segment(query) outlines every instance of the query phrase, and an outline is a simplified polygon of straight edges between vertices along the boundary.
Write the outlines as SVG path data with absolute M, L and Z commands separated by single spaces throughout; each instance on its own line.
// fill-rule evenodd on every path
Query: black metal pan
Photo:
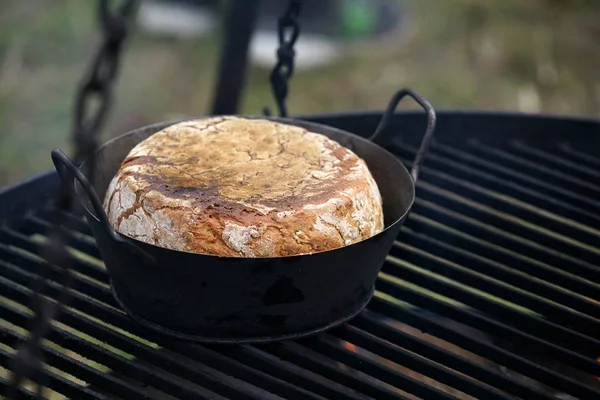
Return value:
M 223 257 L 171 250 L 126 237 L 112 229 L 100 201 L 123 159 L 136 144 L 173 123 L 161 123 L 134 130 L 107 143 L 96 151 L 93 185 L 81 170 L 60 149 L 52 152 L 53 161 L 62 180 L 70 185 L 73 179 L 76 193 L 84 204 L 86 216 L 109 273 L 113 292 L 118 302 L 131 317 L 150 328 L 174 337 L 201 342 L 226 343 L 253 343 L 298 338 L 334 327 L 352 318 L 364 308 L 372 296 L 377 275 L 414 201 L 416 181 L 419 167 L 427 150 L 435 128 L 435 112 L 426 100 L 410 89 L 403 89 L 394 95 L 375 133 L 368 139 L 324 125 L 290 118 L 260 117 L 301 127 L 323 134 L 349 148 L 365 160 L 378 185 L 383 198 L 385 229 L 377 235 L 357 243 L 337 249 L 306 255 L 266 258 L 245 258 Z M 385 130 L 400 100 L 408 95 L 416 100 L 427 112 L 427 126 L 410 174 L 397 158 L 374 142 Z

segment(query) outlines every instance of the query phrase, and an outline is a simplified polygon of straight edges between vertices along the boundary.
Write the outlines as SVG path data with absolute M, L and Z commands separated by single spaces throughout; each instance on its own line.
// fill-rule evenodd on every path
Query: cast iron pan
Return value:
M 431 141 L 435 126 L 435 113 L 428 101 L 409 89 L 403 89 L 394 95 L 375 133 L 368 139 L 324 125 L 290 118 L 259 117 L 305 128 L 310 131 L 323 134 L 349 148 L 365 160 L 378 185 L 383 198 L 385 229 L 377 235 L 357 243 L 337 249 L 306 255 L 266 258 L 247 258 L 223 257 L 171 250 L 146 243 L 121 235 L 110 226 L 100 200 L 105 194 L 109 183 L 118 170 L 121 162 L 136 144 L 175 122 L 161 123 L 134 130 L 107 143 L 96 151 L 93 186 L 83 172 L 60 149 L 52 152 L 53 161 L 62 180 L 70 185 L 74 178 L 75 190 L 85 206 L 85 214 L 106 265 L 114 295 L 127 314 L 140 323 L 154 330 L 177 338 L 201 342 L 224 343 L 253 343 L 297 338 L 319 332 L 341 324 L 355 316 L 366 306 L 373 294 L 375 281 L 382 265 L 413 203 L 418 169 Z M 427 128 L 410 174 L 397 158 L 374 142 L 386 128 L 398 103 L 407 95 L 416 100 L 427 112 Z

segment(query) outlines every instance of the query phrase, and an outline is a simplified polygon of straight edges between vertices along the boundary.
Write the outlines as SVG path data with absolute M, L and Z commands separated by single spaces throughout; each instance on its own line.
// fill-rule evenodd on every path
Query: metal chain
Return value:
M 128 22 L 137 6 L 139 0 L 119 0 L 121 7 L 111 8 L 112 0 L 98 0 L 98 14 L 103 33 L 103 40 L 94 57 L 90 68 L 76 94 L 72 134 L 72 138 L 75 149 L 75 160 L 79 163 L 87 159 L 86 165 L 90 167 L 86 173 L 91 181 L 95 175 L 93 158 L 97 145 L 97 136 L 106 118 L 112 102 L 112 88 L 117 75 L 122 47 L 128 32 Z M 53 302 L 44 296 L 46 274 L 38 274 L 32 284 L 32 309 L 34 316 L 30 322 L 30 336 L 18 346 L 16 355 L 11 359 L 10 368 L 12 372 L 10 385 L 5 395 L 5 399 L 16 399 L 21 384 L 24 379 L 31 379 L 37 382 L 36 398 L 43 399 L 43 354 L 41 350 L 41 342 L 50 329 L 52 320 L 56 318 L 68 300 L 70 287 L 72 282 L 71 259 L 68 254 L 66 236 L 64 226 L 64 211 L 76 212 L 75 207 L 80 203 L 75 201 L 72 186 L 61 181 L 61 185 L 54 205 L 58 212 L 58 217 L 43 246 L 41 255 L 48 263 L 61 269 L 62 275 L 59 292 Z M 93 111 L 91 105 L 95 97 L 99 103 Z
M 277 106 L 281 117 L 287 117 L 287 108 L 285 102 L 288 92 L 288 82 L 294 71 L 294 63 L 295 51 L 293 47 L 297 40 L 300 32 L 300 27 L 298 21 L 302 4 L 302 0 L 290 0 L 287 8 L 284 14 L 278 19 L 278 31 L 279 47 L 277 51 L 277 62 L 270 75 L 270 82 Z M 266 113 L 270 114 L 267 109 Z

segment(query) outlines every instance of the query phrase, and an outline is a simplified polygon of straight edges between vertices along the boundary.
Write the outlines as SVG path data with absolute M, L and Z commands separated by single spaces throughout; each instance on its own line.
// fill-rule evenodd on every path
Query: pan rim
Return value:
M 106 142 L 95 151 L 96 157 L 107 147 L 127 136 L 132 135 L 141 130 L 157 129 L 154 133 L 178 123 L 218 117 L 233 117 L 253 119 L 262 119 L 299 126 L 293 122 L 300 122 L 305 125 L 319 127 L 325 130 L 332 131 L 345 135 L 351 135 L 357 140 L 370 146 L 374 146 L 380 151 L 387 153 L 401 168 L 410 180 L 411 196 L 407 206 L 403 213 L 390 224 L 376 234 L 356 242 L 333 249 L 284 256 L 250 257 L 230 256 L 200 253 L 182 250 L 172 249 L 141 241 L 123 234 L 110 227 L 108 227 L 122 239 L 130 241 L 136 245 L 147 246 L 165 251 L 215 258 L 232 261 L 253 260 L 266 260 L 291 259 L 328 253 L 359 245 L 363 242 L 377 238 L 404 221 L 414 204 L 416 197 L 416 184 L 406 167 L 399 159 L 382 146 L 359 135 L 327 125 L 297 118 L 251 115 L 210 115 L 193 118 L 185 118 L 168 121 L 159 122 L 133 129 Z M 84 200 L 82 204 L 87 216 L 94 218 L 97 222 L 101 222 L 92 210 L 88 206 L 88 202 Z M 78 196 L 85 196 L 80 193 L 78 181 L 74 178 L 75 191 Z M 85 159 L 78 168 L 82 168 L 89 159 Z

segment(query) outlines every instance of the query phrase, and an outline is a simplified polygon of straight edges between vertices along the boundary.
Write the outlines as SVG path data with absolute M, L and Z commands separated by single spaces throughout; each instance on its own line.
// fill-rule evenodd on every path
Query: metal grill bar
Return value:
M 409 349 L 415 353 L 428 358 L 440 364 L 474 378 L 493 387 L 503 387 L 506 392 L 518 396 L 534 396 L 541 399 L 553 399 L 548 395 L 540 391 L 510 380 L 487 367 L 475 363 L 467 359 L 442 348 L 435 346 L 421 339 L 412 336 L 390 326 L 373 317 L 370 313 L 365 313 L 352 321 L 352 325 L 356 326 L 371 334 L 393 343 L 402 343 L 405 348 Z M 491 393 L 487 391 L 480 395 L 485 398 Z M 497 393 L 498 398 L 504 398 L 503 394 Z
M 591 168 L 600 168 L 600 162 L 596 157 L 591 154 L 586 153 L 581 151 L 575 150 L 565 143 L 557 147 L 557 152 L 561 157 L 566 158 L 574 162 L 584 164 Z
M 471 238 L 484 238 L 483 243 L 489 243 L 488 250 L 493 254 L 503 254 L 508 260 L 509 266 L 517 258 L 518 265 L 530 263 L 538 267 L 533 271 L 543 271 L 540 276 L 548 276 L 552 279 L 564 279 L 566 288 L 596 299 L 599 289 L 593 280 L 584 280 L 579 272 L 587 272 L 588 266 L 578 260 L 568 256 L 540 246 L 524 238 L 517 238 L 492 226 L 486 225 L 428 201 L 417 200 L 414 208 L 415 214 L 428 216 L 429 220 L 437 221 L 446 226 L 451 226 L 457 232 Z M 436 230 L 428 230 L 431 224 L 427 224 L 426 228 L 419 232 L 434 235 Z M 414 219 L 410 218 L 406 226 L 411 227 Z
M 567 291 L 557 286 L 549 284 L 538 278 L 534 280 L 528 275 L 508 267 L 494 260 L 479 256 L 454 245 L 450 245 L 426 235 L 405 228 L 403 239 L 403 243 L 423 250 L 430 254 L 443 258 L 452 260 L 463 267 L 486 276 L 497 279 L 502 282 L 509 282 L 511 286 L 517 287 L 537 296 L 544 297 L 546 301 L 551 301 L 596 318 L 600 318 L 600 306 L 575 293 Z M 597 326 L 598 322 L 595 318 L 591 320 Z M 552 309 L 556 309 L 555 305 L 551 305 Z M 594 288 L 596 293 L 599 288 Z
M 43 209 L 38 211 L 39 218 L 44 219 L 54 225 L 57 221 L 64 221 L 64 226 L 69 229 L 71 229 L 82 234 L 86 235 L 90 240 L 95 241 L 92 234 L 90 229 L 86 222 L 80 217 L 78 218 L 71 214 L 60 210 L 53 210 Z
M 551 354 L 556 359 L 597 376 L 600 366 L 595 360 L 559 346 L 555 344 L 484 316 L 467 308 L 457 307 L 435 299 L 412 289 L 403 287 L 388 281 L 381 280 L 379 284 L 383 292 L 393 296 L 403 294 L 403 299 L 412 304 L 418 304 L 426 309 L 472 327 L 486 333 L 514 343 L 525 348 L 545 354 Z
M 22 249 L 33 254 L 39 254 L 39 251 L 42 247 L 41 243 L 35 241 L 23 234 L 7 228 L 0 228 L 0 239 L 7 245 Z M 105 270 L 98 266 L 81 259 L 71 256 L 73 267 L 76 272 L 87 275 L 97 281 L 108 284 L 108 277 Z
M 459 265 L 460 256 L 451 255 L 453 262 L 440 258 L 410 245 L 408 241 L 415 238 L 416 234 L 407 231 L 407 243 L 396 242 L 390 254 L 404 261 L 412 263 L 441 276 L 446 275 L 456 282 L 473 287 L 490 295 L 500 298 L 510 298 L 512 302 L 535 312 L 542 314 L 558 323 L 565 324 L 579 331 L 594 333 L 600 332 L 600 322 L 596 319 L 583 314 L 577 313 L 528 293 L 512 288 L 504 283 L 490 279 L 491 274 L 486 272 L 481 274 L 470 271 Z M 385 272 L 392 273 L 393 271 L 386 270 Z M 529 278 L 526 282 L 533 282 Z M 452 251 L 455 249 L 448 247 Z M 588 302 L 587 304 L 594 305 Z
M 576 231 L 568 226 L 546 217 L 546 224 L 539 220 L 540 216 L 529 218 L 517 218 L 525 212 L 521 207 L 522 212 L 503 199 L 498 199 L 483 191 L 474 190 L 473 186 L 469 188 L 458 184 L 456 180 L 448 177 L 441 173 L 435 173 L 428 168 L 422 167 L 422 174 L 424 181 L 417 184 L 421 191 L 420 199 L 451 205 L 452 209 L 475 218 L 481 222 L 498 228 L 515 235 L 523 236 L 543 246 L 553 249 L 558 252 L 570 254 L 576 253 L 580 259 L 593 265 L 600 264 L 600 253 L 596 250 L 591 250 L 589 246 L 594 246 L 595 236 L 581 230 L 576 230 L 580 233 L 572 239 L 556 232 L 571 231 Z M 589 236 L 587 246 L 572 240 Z M 591 267 L 589 272 L 600 276 L 600 271 Z M 532 224 L 545 227 L 544 230 L 533 228 Z M 506 209 L 507 212 L 497 211 Z
M 437 389 L 430 387 L 423 383 L 413 378 L 402 374 L 387 366 L 378 363 L 369 358 L 340 346 L 330 335 L 325 334 L 305 341 L 306 345 L 315 351 L 326 356 L 333 358 L 355 369 L 372 376 L 376 376 L 382 381 L 394 386 L 398 386 L 411 393 L 422 398 L 437 400 L 451 399 L 455 397 L 449 395 Z
M 490 159 L 501 164 L 506 164 L 515 168 L 525 169 L 529 174 L 548 181 L 588 197 L 595 198 L 600 194 L 600 186 L 593 184 L 579 178 L 579 177 L 564 173 L 556 169 L 545 167 L 518 156 L 512 154 L 505 150 L 491 147 L 476 140 L 468 142 L 468 146 L 473 148 L 475 151 L 480 152 Z
M 54 390 L 67 396 L 76 399 L 81 399 L 85 400 L 89 399 L 98 400 L 109 400 L 110 398 L 94 390 L 77 385 L 73 385 L 71 381 L 50 371 L 44 371 L 40 377 L 48 386 L 54 388 Z M 9 333 L 6 333 L 4 329 L 0 327 L 0 339 L 1 343 L 5 343 L 9 341 L 14 342 L 14 338 L 8 338 Z M 24 398 L 36 399 L 36 396 L 28 390 L 21 388 L 21 393 L 27 396 Z M 4 350 L 0 348 L 0 359 L 7 360 L 12 356 Z M 8 385 L 5 380 L 3 383 L 5 389 Z
M 514 237 L 520 237 L 533 242 L 548 249 L 552 249 L 555 254 L 562 254 L 565 259 L 564 254 L 577 254 L 577 259 L 583 261 L 577 263 L 583 266 L 587 264 L 587 278 L 592 279 L 600 272 L 592 267 L 600 257 L 596 252 L 580 245 L 565 241 L 564 238 L 559 238 L 551 232 L 538 230 L 526 224 L 526 220 L 517 220 L 507 213 L 498 213 L 495 209 L 476 203 L 470 202 L 468 197 L 454 195 L 449 191 L 433 187 L 428 183 L 423 182 L 418 186 L 422 191 L 421 199 L 432 202 L 442 203 L 452 210 L 476 219 L 481 223 L 491 226 L 508 233 Z M 576 260 L 576 258 L 569 256 L 569 258 Z
M 582 178 L 590 183 L 596 182 L 600 177 L 600 172 L 592 168 L 584 166 L 579 163 L 575 163 L 541 149 L 537 149 L 532 147 L 527 144 L 520 141 L 515 141 L 510 143 L 510 148 L 512 153 L 516 154 L 549 168 L 566 170 L 570 175 L 575 175 Z
M 413 213 L 406 224 L 407 231 L 412 232 L 405 242 L 409 240 L 415 235 L 420 235 L 424 237 L 433 238 L 439 246 L 450 247 L 454 253 L 466 248 L 473 259 L 477 256 L 485 258 L 485 263 L 491 263 L 491 260 L 495 260 L 496 265 L 500 264 L 504 267 L 492 270 L 487 266 L 476 271 L 493 274 L 497 269 L 499 274 L 506 274 L 506 281 L 516 286 L 522 281 L 524 285 L 545 286 L 544 281 L 553 284 L 561 288 L 552 292 L 558 292 L 562 303 L 575 309 L 586 309 L 588 314 L 594 316 L 599 306 L 583 297 L 585 303 L 590 306 L 583 306 L 576 299 L 583 296 L 595 297 L 600 290 L 598 285 L 542 263 L 536 260 L 508 250 L 461 231 L 449 228 L 421 215 Z M 473 264 L 468 264 L 468 268 L 476 268 L 479 264 L 473 260 Z M 511 265 L 518 265 L 518 270 L 510 267 Z M 577 306 L 572 306 L 571 301 L 577 302 Z M 536 293 L 544 297 L 541 291 Z
M 95 258 L 101 259 L 101 255 L 98 248 L 93 241 L 83 239 L 81 236 L 74 235 L 70 230 L 65 229 L 66 235 L 66 244 Z M 50 232 L 52 225 L 49 223 L 33 216 L 29 216 L 22 220 L 20 227 L 20 231 L 27 235 L 37 234 L 46 235 Z
M 359 399 L 364 397 L 333 381 L 325 379 L 321 376 L 299 367 L 297 363 L 284 362 L 281 358 L 269 353 L 261 345 L 261 349 L 249 346 L 241 346 L 237 347 L 224 347 L 218 351 L 232 359 L 242 362 L 252 371 L 256 370 L 265 372 L 282 380 L 311 391 L 327 399 Z M 204 359 L 205 352 L 210 350 L 203 347 L 197 346 L 190 346 L 180 345 L 179 347 L 194 351 L 197 359 Z
M 384 266 L 383 271 L 400 279 L 414 284 L 460 302 L 502 320 L 510 321 L 509 326 L 526 328 L 527 332 L 535 334 L 537 337 L 582 351 L 594 352 L 594 354 L 600 354 L 600 342 L 597 340 L 548 321 L 533 317 L 532 315 L 505 305 L 496 302 L 480 295 L 474 294 L 456 286 L 437 279 L 432 279 L 428 276 L 408 268 L 402 268 L 403 264 L 397 262 L 398 260 L 390 257 Z
M 19 391 L 19 395 L 23 398 L 29 400 L 35 400 L 35 394 L 28 390 L 20 386 Z M 10 385 L 9 381 L 1 377 L 0 378 L 0 392 L 3 393 L 8 389 Z M 4 358 L 9 359 L 10 355 L 2 350 L 0 350 L 0 354 L 4 360 Z
M 125 394 L 126 398 L 137 399 L 145 399 L 146 397 L 143 391 L 139 389 L 139 385 L 133 385 L 127 384 L 73 359 L 64 355 L 57 351 L 46 346 L 42 346 L 42 351 L 48 364 L 61 370 L 80 377 L 88 382 L 93 382 L 108 390 Z M 0 328 L 2 341 L 6 345 L 13 346 L 24 340 L 24 337 L 11 331 Z M 2 306 L 0 310 L 4 319 L 11 322 L 19 319 L 18 311 L 14 310 L 10 313 L 10 308 Z M 26 315 L 20 315 L 20 319 L 26 324 L 28 319 Z M 83 398 L 88 397 L 84 395 Z
M 473 169 L 475 171 L 481 171 L 492 175 L 502 179 L 507 182 L 515 182 L 526 187 L 533 189 L 544 195 L 550 196 L 584 211 L 588 211 L 597 218 L 597 212 L 600 212 L 600 205 L 592 199 L 573 192 L 568 190 L 563 187 L 549 183 L 531 176 L 522 168 L 515 169 L 510 168 L 503 164 L 498 164 L 454 146 L 440 143 L 436 143 L 432 145 L 432 154 L 437 153 L 449 158 L 458 158 L 461 164 Z
M 586 386 L 584 386 L 570 378 L 563 376 L 529 360 L 470 336 L 463 335 L 427 319 L 421 317 L 406 309 L 375 299 L 370 309 L 402 320 L 419 329 L 429 332 L 456 344 L 463 348 L 488 359 L 500 365 L 510 365 L 510 369 L 550 386 L 564 391 L 570 394 L 584 399 L 598 397 L 598 391 Z M 469 318 L 474 316 L 475 321 L 479 316 L 467 313 L 461 315 L 455 312 L 444 314 L 447 310 L 459 311 L 459 309 L 422 297 L 415 297 L 416 292 L 412 292 L 408 289 L 394 285 L 393 289 L 385 292 L 391 295 L 408 295 L 404 297 L 411 302 L 416 299 L 415 303 L 420 304 L 434 312 L 439 313 L 466 324 L 470 324 Z M 470 325 L 475 327 L 482 324 L 476 323 Z M 385 286 L 390 283 L 386 283 L 379 286 Z
M 193 345 L 186 343 L 170 343 L 165 343 L 165 347 L 178 352 L 178 354 L 184 354 L 197 360 L 201 360 L 212 367 L 233 376 L 239 377 L 242 381 L 251 382 L 255 385 L 283 397 L 303 399 L 310 399 L 323 398 L 318 390 L 309 391 L 304 389 L 306 384 L 311 385 L 309 380 L 304 380 L 297 382 L 283 378 L 269 372 L 263 368 L 258 367 L 251 365 L 257 360 L 263 359 L 260 354 L 254 354 L 247 358 L 248 362 L 243 363 L 236 357 L 226 357 L 226 351 L 219 350 L 219 352 L 205 347 Z M 326 390 L 324 385 L 313 385 L 316 387 Z M 283 367 L 280 365 L 274 365 L 278 370 Z
M 43 264 L 39 261 L 34 259 L 26 259 L 23 255 L 16 253 L 12 253 L 11 250 L 0 247 L 0 256 L 7 260 L 11 260 L 11 262 L 0 261 L 1 268 L 5 270 L 2 275 L 13 280 L 20 285 L 26 286 L 27 280 L 33 278 L 33 274 L 28 273 L 30 272 L 47 277 L 49 281 L 56 282 L 60 276 L 60 271 L 54 266 L 47 264 Z M 89 280 L 76 276 L 74 279 L 74 285 L 73 289 L 79 293 L 83 293 L 107 304 L 114 304 L 113 300 L 105 287 Z
M 162 352 L 148 352 L 143 355 L 151 354 L 157 356 L 147 361 L 155 365 L 161 365 L 160 369 L 144 363 L 134 362 L 120 355 L 113 353 L 57 327 L 53 327 L 46 338 L 64 348 L 80 354 L 85 354 L 105 366 L 140 382 L 144 382 L 157 389 L 180 398 L 196 398 L 205 396 L 209 392 L 205 390 L 197 390 L 182 384 L 181 379 L 188 379 L 192 382 L 208 386 L 202 375 L 178 368 L 178 364 L 163 356 Z M 26 315 L 15 310 L 11 310 L 10 307 L 5 308 L 0 306 L 3 316 L 8 321 L 18 326 L 25 327 L 28 319 Z M 219 387 L 223 393 L 230 390 L 231 394 L 224 393 L 230 398 L 245 398 L 268 399 L 274 397 L 265 392 L 250 397 L 246 392 L 242 397 L 225 387 Z M 104 387 L 105 383 L 97 380 L 97 374 L 92 381 L 99 387 Z M 141 394 L 136 390 L 127 394 L 135 398 Z M 217 371 L 214 371 L 215 382 L 221 374 Z M 179 374 L 180 378 L 174 376 L 173 372 Z M 127 389 L 135 389 L 137 386 L 132 386 Z M 146 398 L 142 391 L 141 398 Z M 55 365 L 62 368 L 60 364 Z M 121 346 L 120 348 L 130 348 Z M 116 382 L 116 378 L 111 378 Z
M 440 366 L 436 363 L 422 358 L 408 351 L 388 343 L 376 337 L 353 326 L 348 326 L 336 331 L 336 336 L 343 340 L 354 344 L 373 353 L 386 358 L 398 364 L 427 376 L 434 377 L 438 381 L 448 385 L 465 393 L 479 398 L 494 399 L 510 399 L 507 395 L 493 388 L 488 387 L 470 378 L 463 375 L 459 375 L 445 368 Z
M 345 369 L 342 369 L 331 360 L 312 350 L 294 343 L 287 343 L 285 344 L 269 345 L 262 347 L 267 351 L 273 355 L 290 363 L 292 363 L 312 372 L 353 390 L 376 399 L 385 399 L 383 400 L 398 399 L 407 400 L 407 397 L 394 392 L 373 379 L 367 379 L 361 375 L 353 374 Z
M 473 236 L 478 237 L 501 247 L 556 268 L 573 275 L 594 282 L 599 282 L 593 278 L 599 274 L 598 270 L 592 265 L 574 257 L 567 253 L 562 253 L 551 247 L 543 246 L 536 242 L 529 236 L 520 236 L 518 230 L 514 234 L 493 223 L 485 223 L 474 218 L 481 214 L 475 210 L 471 215 L 469 209 L 456 211 L 452 208 L 438 206 L 435 202 L 435 198 L 430 198 L 425 194 L 420 198 L 427 198 L 428 200 L 417 199 L 414 209 L 415 213 L 426 215 L 431 219 L 452 227 Z M 446 201 L 445 197 L 443 203 L 448 205 L 460 204 L 460 201 Z
M 529 187 L 514 183 L 512 178 L 506 178 L 497 177 L 492 173 L 483 172 L 479 169 L 450 159 L 439 155 L 432 151 L 428 156 L 428 168 L 456 176 L 468 177 L 469 184 L 475 184 L 479 187 L 484 188 L 502 199 L 511 196 L 513 201 L 519 200 L 534 206 L 544 209 L 544 215 L 539 215 L 541 210 L 537 209 L 537 214 L 530 209 L 519 208 L 509 203 L 506 207 L 511 207 L 511 211 L 505 207 L 501 208 L 520 218 L 526 218 L 531 222 L 535 222 L 531 217 L 543 222 L 548 216 L 548 212 L 588 225 L 591 221 L 600 225 L 600 217 L 596 214 L 558 199 L 551 194 L 533 190 Z M 398 153 L 410 158 L 416 153 L 416 149 L 411 146 L 393 146 Z M 589 233 L 567 225 L 565 229 L 570 229 L 569 234 L 573 232 L 577 235 Z M 598 243 L 598 237 L 588 234 L 583 241 L 591 240 Z M 561 220 L 563 227 L 568 221 Z M 566 234 L 567 232 L 561 228 L 561 233 Z M 515 213 L 513 209 L 518 209 L 519 214 Z

